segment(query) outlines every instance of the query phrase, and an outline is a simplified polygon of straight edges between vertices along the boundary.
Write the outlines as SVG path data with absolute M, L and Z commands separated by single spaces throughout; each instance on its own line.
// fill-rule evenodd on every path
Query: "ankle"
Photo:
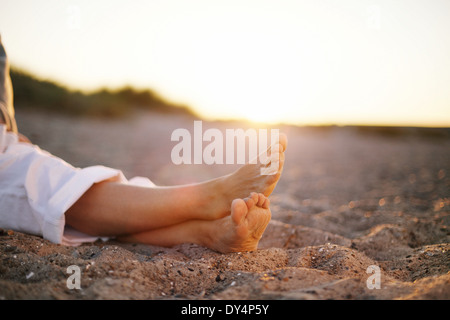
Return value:
M 196 220 L 198 221 L 193 221 L 194 224 L 190 231 L 191 231 L 190 236 L 189 234 L 190 242 L 193 243 L 206 247 L 211 248 L 214 242 L 214 240 L 213 236 L 215 233 L 213 230 L 211 221 L 201 220 Z
M 202 185 L 203 189 L 201 193 L 202 200 L 200 201 L 201 205 L 199 208 L 203 213 L 204 219 L 209 220 L 213 220 L 221 218 L 227 215 L 230 211 L 230 207 L 231 201 L 228 201 L 227 194 L 226 181 L 225 177 L 220 177 L 215 179 L 214 179 L 207 182 Z

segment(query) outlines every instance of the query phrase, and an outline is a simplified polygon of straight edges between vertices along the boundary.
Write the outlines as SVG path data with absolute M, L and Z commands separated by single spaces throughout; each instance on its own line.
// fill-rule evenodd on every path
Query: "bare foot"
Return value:
M 205 219 L 217 219 L 230 215 L 230 210 L 231 202 L 235 199 L 246 197 L 251 192 L 263 193 L 267 198 L 273 191 L 280 178 L 283 169 L 285 157 L 284 153 L 287 146 L 287 139 L 286 135 L 281 133 L 279 143 L 274 146 L 269 148 L 269 154 L 271 161 L 265 165 L 260 163 L 253 164 L 247 163 L 236 171 L 230 174 L 211 181 L 203 195 L 211 195 L 205 199 L 211 205 L 206 207 L 205 211 L 207 214 Z M 268 167 L 273 167 L 272 161 L 276 161 L 276 168 L 274 174 L 261 174 L 261 169 Z
M 270 202 L 268 198 L 261 193 L 251 193 L 249 198 L 233 200 L 231 207 L 231 215 L 218 220 L 211 221 L 207 232 L 209 236 L 203 245 L 222 253 L 248 251 L 252 251 L 256 250 L 259 242 L 271 218 L 271 213 L 269 208 Z
M 281 175 L 283 169 L 285 157 L 284 152 L 286 146 L 280 143 L 270 148 L 270 162 L 266 165 L 258 163 L 256 164 L 246 164 L 230 175 L 224 177 L 225 183 L 228 188 L 228 192 L 232 198 L 237 197 L 241 197 L 251 191 L 256 191 L 262 193 L 267 197 L 272 193 Z M 262 170 L 269 169 L 268 171 L 272 171 L 271 174 L 262 174 Z M 275 166 L 274 170 L 269 170 Z

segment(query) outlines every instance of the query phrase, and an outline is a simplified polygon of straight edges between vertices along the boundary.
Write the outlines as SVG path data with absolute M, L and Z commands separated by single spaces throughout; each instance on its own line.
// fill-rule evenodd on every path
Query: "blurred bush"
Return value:
M 194 115 L 193 111 L 188 107 L 183 105 L 178 105 L 167 101 L 149 89 L 145 90 L 137 90 L 129 86 L 116 90 L 101 89 L 93 93 L 88 94 L 80 91 L 72 91 L 59 84 L 50 81 L 38 79 L 31 75 L 23 71 L 12 68 L 11 75 L 14 91 L 14 102 L 16 108 L 39 108 L 51 111 L 75 115 L 86 116 L 119 117 L 128 115 L 134 110 L 139 109 L 143 109 L 167 113 L 181 113 L 189 115 Z

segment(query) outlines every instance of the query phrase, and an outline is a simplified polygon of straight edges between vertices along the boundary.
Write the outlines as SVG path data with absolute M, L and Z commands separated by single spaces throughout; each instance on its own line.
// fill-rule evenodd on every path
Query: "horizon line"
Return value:
M 88 95 L 105 90 L 113 93 L 128 88 L 138 91 L 149 91 L 169 104 L 172 103 L 186 107 L 196 116 L 200 117 L 201 120 L 213 122 L 245 122 L 254 124 L 258 126 L 262 125 L 277 126 L 286 126 L 309 127 L 367 127 L 390 128 L 426 128 L 445 129 L 450 128 L 450 123 L 446 124 L 430 124 L 410 123 L 376 122 L 365 121 L 359 122 L 333 122 L 323 121 L 325 122 L 277 121 L 272 122 L 266 121 L 255 121 L 238 116 L 220 117 L 208 116 L 203 114 L 198 110 L 187 103 L 182 101 L 175 101 L 162 95 L 160 92 L 148 86 L 138 86 L 128 83 L 123 83 L 122 85 L 114 86 L 100 85 L 94 88 L 90 89 L 78 87 L 71 85 L 66 82 L 49 77 L 41 76 L 22 67 L 12 64 L 9 70 L 29 76 L 39 81 L 49 82 L 71 92 L 80 92 Z

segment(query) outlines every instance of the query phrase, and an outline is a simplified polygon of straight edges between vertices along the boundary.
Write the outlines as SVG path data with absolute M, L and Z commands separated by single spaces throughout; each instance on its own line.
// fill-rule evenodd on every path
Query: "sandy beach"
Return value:
M 75 248 L 51 243 L 39 237 L 8 230 L 0 230 L 0 299 L 320 299 L 450 299 L 450 160 L 450 129 L 328 127 L 304 127 L 284 126 L 279 129 L 287 134 L 289 141 L 284 172 L 279 183 L 271 197 L 272 219 L 256 252 L 222 254 L 189 243 L 169 248 L 113 241 L 89 243 Z M 177 128 L 193 129 L 193 117 L 155 113 L 140 113 L 122 120 L 86 119 L 19 109 L 16 114 L 20 130 L 42 148 L 78 167 L 100 164 L 121 169 L 127 178 L 146 176 L 158 185 L 170 185 L 202 181 L 232 172 L 238 165 L 176 165 L 171 162 L 170 153 L 175 143 L 170 140 L 171 133 Z M 69 289 L 67 267 L 77 265 L 81 271 L 81 289 Z M 240 123 L 204 122 L 204 126 L 219 129 L 242 127 Z M 368 282 L 379 267 L 379 288 L 371 288 Z

